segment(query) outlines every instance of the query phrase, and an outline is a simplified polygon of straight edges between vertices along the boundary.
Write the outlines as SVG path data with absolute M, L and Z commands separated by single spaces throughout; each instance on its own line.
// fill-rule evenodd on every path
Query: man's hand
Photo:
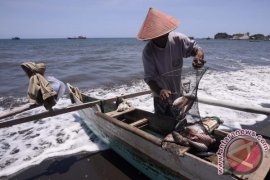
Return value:
M 170 98 L 168 97 L 173 94 L 172 93 L 171 91 L 166 89 L 162 89 L 160 92 L 160 96 L 161 100 L 167 100 L 165 99 Z
M 196 54 L 193 60 L 192 64 L 194 68 L 200 68 L 207 62 L 205 61 L 204 60 L 204 53 L 202 49 L 198 49 Z

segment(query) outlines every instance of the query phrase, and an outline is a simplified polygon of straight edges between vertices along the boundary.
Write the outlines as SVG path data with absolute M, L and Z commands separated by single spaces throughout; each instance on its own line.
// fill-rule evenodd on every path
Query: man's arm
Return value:
M 181 33 L 176 33 L 178 38 L 178 40 L 181 45 L 182 49 L 183 57 L 187 57 L 185 58 L 192 56 L 194 57 L 193 63 L 192 63 L 195 68 L 198 68 L 203 66 L 205 62 L 203 59 L 204 59 L 204 53 L 202 48 L 200 47 L 199 46 L 196 41 L 190 39 L 185 35 Z
M 151 90 L 153 91 L 158 95 L 159 95 L 161 90 L 162 90 L 162 88 L 158 86 L 158 84 L 153 80 L 151 80 L 147 83 Z
M 171 91 L 164 89 L 161 88 L 155 80 L 158 75 L 159 75 L 155 66 L 155 62 L 154 61 L 152 56 L 151 58 L 149 51 L 148 53 L 146 47 L 143 52 L 142 58 L 144 67 L 144 80 L 148 85 L 153 92 L 157 95 L 159 95 L 162 100 L 164 100 L 166 99 L 172 94 Z
M 159 95 L 162 100 L 165 100 L 172 94 L 170 90 L 160 88 L 157 83 L 153 80 L 152 80 L 147 83 L 151 90 L 153 91 L 158 95 Z

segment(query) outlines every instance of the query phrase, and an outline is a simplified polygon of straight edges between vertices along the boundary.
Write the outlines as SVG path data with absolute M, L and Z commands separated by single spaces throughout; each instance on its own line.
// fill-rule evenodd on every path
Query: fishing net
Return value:
M 207 69 L 206 67 L 196 69 L 192 68 L 185 68 L 181 70 L 176 70 L 163 74 L 161 78 L 162 89 L 163 88 L 170 90 L 173 94 L 169 99 L 167 103 L 168 103 L 175 119 L 177 123 L 173 131 L 164 138 L 162 147 L 169 150 L 178 149 L 174 144 L 179 144 L 185 146 L 193 147 L 195 151 L 203 152 L 208 151 L 209 147 L 216 141 L 215 138 L 210 135 L 210 131 L 207 130 L 204 124 L 205 119 L 201 119 L 198 106 L 197 93 L 200 81 Z
M 199 111 L 197 98 L 197 94 L 199 83 L 202 77 L 208 68 L 206 67 L 196 69 L 192 68 L 187 68 L 179 69 L 172 71 L 166 73 L 161 76 L 160 80 L 162 89 L 169 89 L 172 93 L 167 102 L 170 106 L 171 112 L 178 123 L 175 128 L 178 129 L 185 126 L 186 123 L 193 123 L 201 120 Z M 179 104 L 176 102 L 182 102 Z

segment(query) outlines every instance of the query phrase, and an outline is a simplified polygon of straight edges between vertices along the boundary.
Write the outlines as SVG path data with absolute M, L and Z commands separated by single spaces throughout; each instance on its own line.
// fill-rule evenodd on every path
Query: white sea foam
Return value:
M 269 100 L 270 96 L 269 89 L 270 91 L 269 67 L 258 67 L 254 68 L 250 68 L 243 70 L 236 71 L 224 73 L 218 72 L 211 72 L 206 74 L 203 78 L 200 84 L 199 89 L 198 96 L 218 99 L 219 100 L 226 100 L 238 104 L 247 105 L 257 107 L 262 107 L 262 104 L 270 104 Z M 241 128 L 241 125 L 251 125 L 264 120 L 268 117 L 265 115 L 251 113 L 247 113 L 228 109 L 227 108 L 215 107 L 203 104 L 199 104 L 200 111 L 202 116 L 218 116 L 225 121 L 224 125 L 234 128 Z M 221 128 L 226 128 L 222 125 Z
M 270 61 L 270 58 L 261 57 L 260 59 L 264 61 Z
M 22 169 L 39 163 L 45 159 L 57 156 L 71 154 L 83 151 L 95 152 L 107 148 L 107 146 L 103 144 L 92 134 L 82 127 L 80 118 L 77 112 L 72 112 L 65 114 L 50 118 L 43 119 L 39 121 L 26 123 L 6 128 L 0 129 L 0 177 L 12 174 Z M 261 106 L 261 104 L 269 104 L 270 94 L 270 78 L 268 78 L 269 68 L 258 67 L 232 72 L 221 72 L 209 71 L 203 78 L 199 87 L 198 96 L 231 101 L 240 104 L 247 104 L 257 106 Z M 241 125 L 251 125 L 264 120 L 267 116 L 258 114 L 246 113 L 225 108 L 209 106 L 210 105 L 199 104 L 201 116 L 217 116 L 224 120 L 224 125 L 235 128 L 241 128 Z M 103 89 L 99 88 L 90 90 L 85 93 L 95 97 L 104 99 L 108 98 L 150 89 L 142 80 L 131 85 L 124 85 L 108 89 Z M 129 100 L 135 107 L 152 112 L 154 111 L 153 104 L 153 100 L 151 95 L 144 95 Z M 61 98 L 56 107 L 60 108 L 70 104 L 70 101 L 66 98 Z M 45 110 L 43 106 L 30 111 L 24 114 L 34 114 Z M 225 126 L 220 128 L 226 128 Z
M 92 134 L 88 135 L 86 129 L 81 126 L 79 114 L 76 112 L 72 112 L 66 114 L 57 116 L 50 118 L 46 118 L 39 121 L 26 123 L 6 128 L 0 129 L 0 177 L 9 175 L 27 167 L 35 165 L 50 157 L 61 156 L 80 152 L 84 151 L 93 152 L 99 151 L 108 147 L 102 143 Z M 60 108 L 71 104 L 69 99 L 61 99 L 55 107 Z M 44 111 L 44 107 L 40 107 L 23 114 L 35 114 Z
M 123 95 L 128 94 L 149 90 L 149 87 L 143 81 L 139 81 L 137 82 L 136 82 L 131 85 L 124 85 L 117 87 L 109 89 L 93 89 L 87 92 L 86 93 L 86 94 L 99 99 L 105 99 Z M 132 106 L 151 112 L 154 112 L 153 101 L 152 97 L 149 93 L 149 95 L 145 95 L 137 97 L 130 99 L 127 100 L 130 102 L 131 102 Z

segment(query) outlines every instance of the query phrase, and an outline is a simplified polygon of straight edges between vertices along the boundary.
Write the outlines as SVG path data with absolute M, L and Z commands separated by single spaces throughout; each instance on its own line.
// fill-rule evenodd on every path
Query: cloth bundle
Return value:
M 46 69 L 46 65 L 43 63 L 36 63 L 38 64 L 31 62 L 26 62 L 21 64 L 22 69 L 25 71 L 29 78 L 29 81 L 28 92 L 27 92 L 30 103 L 38 104 L 39 105 L 44 105 L 45 109 L 50 109 L 56 104 L 57 92 L 54 91 L 49 82 L 45 79 L 43 75 L 44 75 Z

